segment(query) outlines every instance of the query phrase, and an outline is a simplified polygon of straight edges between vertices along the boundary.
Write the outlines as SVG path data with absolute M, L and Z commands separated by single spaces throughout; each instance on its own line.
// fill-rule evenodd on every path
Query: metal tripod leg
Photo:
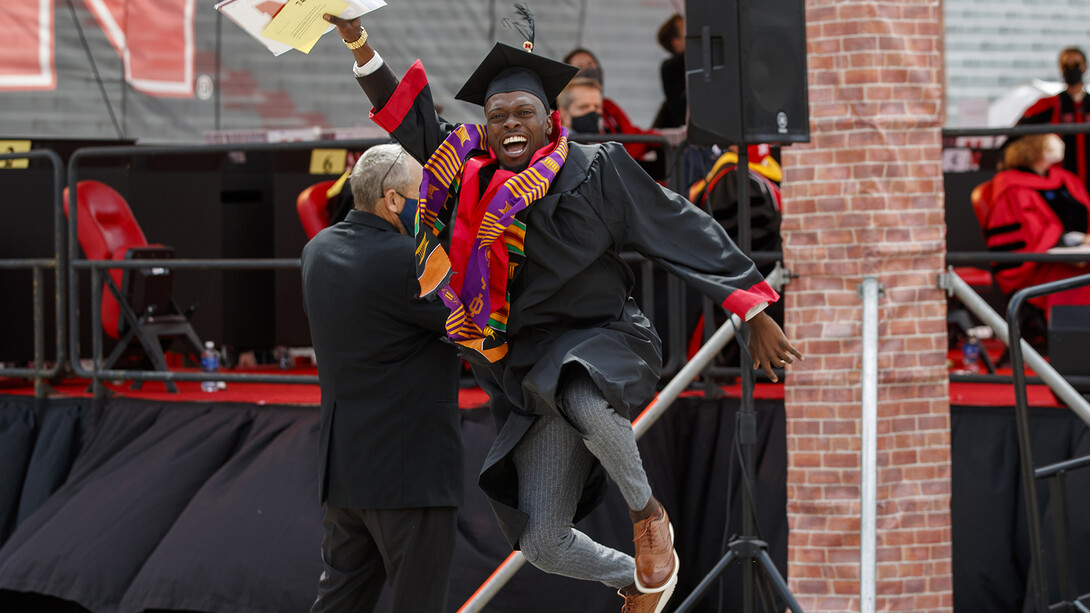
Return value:
M 793 595 L 790 591 L 784 578 L 780 575 L 766 549 L 761 547 L 759 554 L 759 560 L 765 573 L 766 578 L 771 581 L 777 592 L 783 599 L 794 613 L 803 613 L 801 607 Z
M 711 586 L 736 559 L 745 564 L 751 561 L 760 565 L 753 570 L 762 572 L 765 580 L 760 583 L 769 584 L 794 613 L 803 613 L 802 609 L 793 595 L 767 552 L 767 544 L 759 539 L 743 537 L 731 542 L 727 553 L 701 581 L 685 600 L 676 608 L 675 613 L 685 613 L 697 604 Z M 765 600 L 771 600 L 771 594 L 765 593 Z M 766 607 L 766 611 L 772 611 Z
M 767 553 L 767 543 L 757 538 L 756 508 L 754 487 L 756 463 L 757 421 L 753 401 L 754 374 L 747 350 L 750 329 L 744 324 L 737 332 L 737 341 L 740 348 L 742 395 L 735 426 L 738 453 L 742 475 L 742 536 L 735 538 L 729 544 L 727 553 L 701 581 L 674 613 L 686 613 L 701 600 L 708 589 L 735 560 L 742 559 L 742 579 L 743 611 L 752 613 L 756 607 L 756 596 L 760 596 L 766 613 L 772 613 L 776 607 L 773 586 L 793 613 L 804 613 Z M 748 175 L 739 172 L 739 210 L 746 210 L 747 224 L 740 223 L 740 229 L 748 226 L 748 202 L 745 189 L 748 184 Z M 739 145 L 739 168 L 746 168 L 745 142 Z M 748 239 L 740 243 L 744 252 L 748 252 Z
M 732 547 L 727 553 L 705 577 L 701 581 L 685 600 L 681 603 L 675 611 L 675 613 L 683 613 L 689 611 L 702 598 L 704 594 L 734 560 L 738 555 Z

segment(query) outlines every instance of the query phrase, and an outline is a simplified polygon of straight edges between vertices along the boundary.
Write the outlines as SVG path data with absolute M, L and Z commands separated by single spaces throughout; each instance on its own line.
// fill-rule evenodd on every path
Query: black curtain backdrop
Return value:
M 81 444 L 91 403 L 89 399 L 36 400 L 18 396 L 0 396 L 0 546 L 6 541 L 14 529 L 45 501 L 65 480 Z
M 1014 408 L 952 406 L 952 501 L 954 610 L 962 612 L 1020 613 L 1035 610 L 1032 594 L 1026 583 L 1031 574 L 1024 490 L 1021 478 Z M 1064 460 L 1090 455 L 1090 431 L 1070 410 L 1040 407 L 1030 409 L 1030 417 L 1034 466 L 1038 468 Z M 1077 594 L 1090 594 L 1090 566 L 1085 555 L 1090 544 L 1090 467 L 1070 472 L 1067 477 L 1070 532 L 1068 539 L 1074 553 Z M 1039 480 L 1037 490 L 1045 555 L 1045 574 L 1049 583 L 1049 603 L 1060 600 L 1052 523 L 1056 502 L 1050 499 L 1047 480 Z
M 315 488 L 318 408 L 235 404 L 166 403 L 117 398 L 96 409 L 88 399 L 56 399 L 43 402 L 23 397 L 0 397 L 0 610 L 68 613 L 162 611 L 255 612 L 308 610 L 320 570 L 321 511 Z M 954 610 L 1022 612 L 1025 603 L 1028 551 L 1012 408 L 952 407 Z M 740 517 L 739 466 L 732 446 L 737 400 L 684 398 L 639 443 L 654 490 L 672 512 L 683 568 L 673 605 L 679 604 L 723 554 L 724 537 L 738 533 Z M 476 482 L 476 472 L 495 433 L 486 409 L 463 410 L 462 430 L 467 450 L 467 499 L 459 515 L 459 532 L 448 610 L 454 612 L 509 553 Z M 759 528 L 779 569 L 786 575 L 785 433 L 782 401 L 758 401 L 757 499 Z M 547 575 L 526 564 L 487 609 L 495 612 L 616 611 L 621 600 L 604 586 Z M 1033 410 L 1033 434 L 1037 465 L 1090 454 L 1088 429 L 1067 410 Z M 605 543 L 630 552 L 632 535 L 621 496 L 613 487 L 604 504 L 578 526 Z M 1070 474 L 1071 541 L 1077 552 L 1090 546 L 1090 526 L 1084 510 L 1090 505 L 1090 472 Z M 706 612 L 740 610 L 741 572 L 735 564 L 696 610 Z M 1040 486 L 1046 540 L 1051 557 L 1051 504 L 1045 484 Z M 1090 591 L 1089 569 L 1083 563 L 1078 577 L 1080 593 Z M 1054 601 L 1056 569 L 1050 557 L 1048 573 Z
M 319 412 L 317 407 L 260 406 L 239 404 L 167 403 L 118 398 L 93 411 L 88 404 L 54 401 L 36 409 L 33 400 L 8 396 L 0 406 L 0 447 L 5 454 L 3 493 L 21 488 L 24 505 L 0 504 L 0 512 L 34 503 L 0 547 L 0 611 L 126 612 L 166 610 L 225 612 L 307 611 L 320 573 L 321 509 L 317 499 L 316 465 Z M 731 453 L 736 401 L 685 399 L 656 424 L 640 444 L 655 492 L 673 514 L 683 573 L 678 595 L 689 592 L 720 557 L 724 534 L 737 532 L 740 513 L 738 466 Z M 510 553 L 476 484 L 476 473 L 496 432 L 486 409 L 463 410 L 463 434 L 467 450 L 467 498 L 459 517 L 459 534 L 448 609 L 454 612 Z M 783 573 L 786 557 L 785 483 L 786 457 L 782 402 L 758 401 L 758 492 L 762 533 Z M 488 607 L 497 612 L 615 611 L 621 601 L 609 587 L 544 574 L 527 564 Z M 578 527 L 611 546 L 631 552 L 632 531 L 623 500 L 613 487 L 605 503 Z M 731 611 L 740 577 L 727 573 L 723 593 L 713 592 L 699 610 L 716 611 L 719 597 Z M 26 458 L 57 456 L 53 473 L 40 477 L 25 468 Z M 87 439 L 72 463 L 54 448 L 72 449 L 81 431 Z M 48 434 L 45 423 L 66 424 L 69 439 Z M 30 500 L 26 491 L 53 493 Z M 730 523 L 726 526 L 728 498 L 731 502 Z

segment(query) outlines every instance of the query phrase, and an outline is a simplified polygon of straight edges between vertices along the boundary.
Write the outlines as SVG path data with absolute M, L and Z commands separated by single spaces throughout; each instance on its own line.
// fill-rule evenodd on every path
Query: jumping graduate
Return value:
M 625 600 L 623 612 L 661 612 L 677 583 L 678 563 L 668 514 L 651 492 L 629 420 L 651 400 L 660 379 L 662 345 L 650 322 L 630 297 L 635 277 L 620 254 L 635 249 L 749 322 L 754 369 L 761 367 L 775 380 L 772 370 L 802 357 L 763 309 L 778 296 L 715 221 L 680 196 L 659 186 L 617 143 L 586 145 L 570 143 L 550 105 L 577 69 L 534 54 L 532 17 L 525 11 L 529 25 L 523 50 L 497 43 L 455 97 L 484 107 L 484 123 L 453 125 L 437 115 L 422 63 L 417 60 L 400 81 L 371 47 L 359 19 L 345 20 L 327 14 L 357 61 L 353 71 L 373 106 L 370 117 L 425 166 L 416 219 L 417 261 L 422 296 L 435 295 L 450 308 L 446 334 L 462 348 L 481 386 L 488 392 L 498 433 L 479 478 L 506 538 L 541 570 L 613 586 Z M 604 497 L 605 473 L 616 482 L 629 508 L 634 530 L 634 557 L 604 546 L 571 527 Z M 449 246 L 438 239 L 450 232 Z

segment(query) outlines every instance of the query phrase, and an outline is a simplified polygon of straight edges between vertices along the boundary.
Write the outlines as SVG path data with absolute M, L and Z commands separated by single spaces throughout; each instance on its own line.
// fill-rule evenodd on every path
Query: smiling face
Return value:
M 493 94 L 485 103 L 485 114 L 488 143 L 497 157 L 501 168 L 515 172 L 520 172 L 528 166 L 533 153 L 548 143 L 552 130 L 550 116 L 541 100 L 528 92 L 516 91 Z

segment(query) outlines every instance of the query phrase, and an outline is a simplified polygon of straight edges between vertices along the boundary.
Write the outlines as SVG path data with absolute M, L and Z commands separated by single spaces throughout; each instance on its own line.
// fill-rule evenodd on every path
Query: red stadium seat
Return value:
M 299 217 L 308 239 L 313 238 L 316 234 L 329 225 L 329 217 L 327 209 L 327 192 L 336 181 L 328 180 L 319 182 L 308 187 L 299 194 L 296 204 Z
M 992 181 L 990 180 L 975 187 L 971 192 L 970 199 L 974 213 L 977 218 L 981 228 L 987 227 L 986 224 L 988 210 L 990 206 L 992 193 Z
M 119 341 L 101 369 L 109 369 L 125 351 L 133 337 L 137 338 L 157 370 L 168 371 L 160 339 L 180 337 L 188 340 L 197 356 L 204 346 L 188 321 L 188 314 L 182 314 L 172 300 L 173 272 L 161 263 L 140 269 L 112 269 L 107 273 L 113 283 L 106 283 L 108 291 L 102 292 L 101 309 L 101 325 L 108 336 Z M 78 182 L 77 191 L 78 242 L 88 260 L 112 260 L 141 259 L 166 260 L 174 257 L 173 249 L 159 244 L 149 244 L 126 201 L 116 190 L 101 182 L 87 180 Z M 64 189 L 64 208 L 66 215 L 70 214 L 69 189 Z M 167 389 L 176 391 L 175 383 L 167 381 Z
M 78 188 L 78 240 L 86 258 L 92 260 L 123 259 L 125 250 L 130 247 L 141 247 L 149 245 L 146 238 L 136 221 L 129 206 L 122 196 L 109 186 L 97 181 L 86 180 L 80 182 Z M 120 310 L 117 300 L 111 292 L 103 292 L 101 306 L 103 327 L 108 336 L 115 339 L 119 338 Z M 117 286 L 121 287 L 123 279 L 123 269 L 113 269 L 108 272 Z M 64 211 L 69 215 L 69 189 L 64 189 Z

